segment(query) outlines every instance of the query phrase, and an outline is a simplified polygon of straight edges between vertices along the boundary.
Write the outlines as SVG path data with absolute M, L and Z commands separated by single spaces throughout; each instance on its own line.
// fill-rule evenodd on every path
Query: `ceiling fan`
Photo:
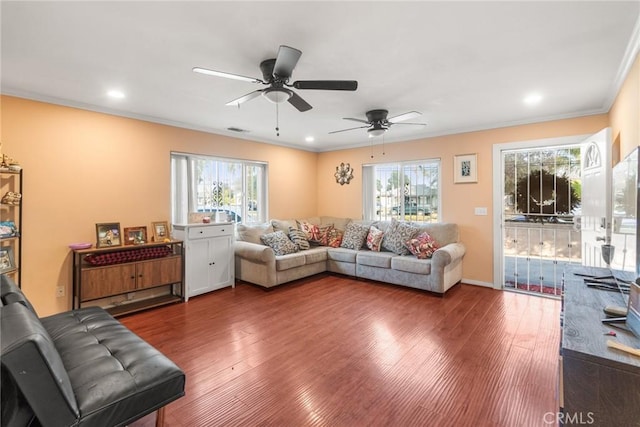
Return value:
M 302 89 L 355 91 L 357 87 L 357 81 L 349 80 L 305 80 L 288 83 L 293 71 L 302 53 L 300 50 L 281 44 L 276 58 L 264 60 L 260 63 L 263 79 L 248 77 L 236 74 L 211 70 L 199 67 L 192 68 L 194 72 L 266 85 L 266 89 L 259 89 L 231 101 L 225 105 L 232 106 L 237 106 L 261 95 L 270 101 L 277 104 L 287 101 L 297 109 L 302 112 L 309 110 L 313 107 L 289 88 Z
M 365 120 L 354 118 L 344 118 L 344 119 L 367 124 L 366 126 L 362 126 L 329 132 L 331 134 L 358 129 L 370 128 L 367 130 L 369 137 L 375 137 L 384 134 L 391 126 L 396 124 L 409 125 L 415 125 L 426 126 L 426 123 L 400 123 L 419 116 L 422 114 L 415 111 L 404 113 L 387 119 L 388 111 L 384 109 L 377 109 L 366 112 L 367 121 Z

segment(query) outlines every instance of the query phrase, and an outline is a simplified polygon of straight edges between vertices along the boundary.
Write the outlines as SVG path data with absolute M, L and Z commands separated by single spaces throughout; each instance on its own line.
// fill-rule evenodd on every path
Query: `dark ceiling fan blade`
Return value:
M 279 48 L 275 64 L 273 70 L 273 74 L 278 76 L 284 79 L 291 77 L 293 71 L 302 53 L 300 50 L 283 45 L 282 44 Z
M 370 123 L 366 120 L 354 118 L 344 118 L 342 119 L 347 120 L 354 121 L 362 123 L 368 124 Z
M 313 107 L 309 104 L 307 102 L 294 92 L 293 91 L 291 96 L 288 100 L 288 102 L 301 112 L 304 112 L 309 110 Z
M 250 82 L 253 83 L 264 83 L 262 80 L 255 78 L 229 73 L 212 70 L 207 69 L 199 67 L 194 67 L 192 70 L 195 72 L 202 74 L 232 79 Z
M 412 111 L 410 112 L 404 113 L 390 118 L 387 120 L 391 123 L 399 123 L 397 122 L 408 120 L 417 117 L 421 115 L 422 114 L 416 111 Z
M 329 134 L 331 134 L 343 132 L 353 130 L 367 128 L 371 126 L 359 126 L 361 127 L 357 127 L 345 129 L 334 131 L 329 132 Z
M 354 91 L 357 89 L 358 83 L 357 81 L 347 80 L 308 80 L 306 81 L 297 81 L 293 83 L 293 87 L 297 89 L 305 89 L 328 90 L 335 90 Z
M 241 104 L 257 97 L 260 96 L 264 89 L 259 89 L 243 96 L 239 98 L 235 99 L 231 101 L 224 105 L 231 106 L 235 106 Z

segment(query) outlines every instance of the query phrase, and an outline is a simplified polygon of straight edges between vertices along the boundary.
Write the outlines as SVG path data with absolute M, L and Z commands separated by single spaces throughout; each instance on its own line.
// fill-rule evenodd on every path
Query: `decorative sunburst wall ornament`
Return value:
M 350 165 L 350 163 L 342 163 L 338 166 L 336 166 L 336 171 L 334 174 L 337 183 L 341 184 L 339 185 L 349 184 L 353 177 L 353 169 Z

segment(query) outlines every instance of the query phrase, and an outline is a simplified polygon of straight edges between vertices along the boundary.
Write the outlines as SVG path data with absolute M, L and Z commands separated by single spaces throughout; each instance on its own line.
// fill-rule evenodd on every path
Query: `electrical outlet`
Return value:
M 61 285 L 56 288 L 56 297 L 64 297 L 65 295 L 65 287 Z
M 127 293 L 126 296 L 127 300 L 133 300 L 135 296 L 135 292 L 129 292 L 131 293 Z

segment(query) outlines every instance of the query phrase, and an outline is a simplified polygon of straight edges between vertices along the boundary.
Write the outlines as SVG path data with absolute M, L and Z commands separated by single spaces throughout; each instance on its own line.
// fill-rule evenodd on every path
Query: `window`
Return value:
M 267 165 L 264 163 L 187 154 L 171 153 L 172 204 L 172 222 L 177 223 L 189 223 L 189 214 L 198 213 L 210 214 L 214 217 L 218 212 L 231 221 L 246 223 L 255 223 L 264 222 L 267 217 Z
M 432 222 L 439 222 L 440 200 L 440 159 L 370 165 L 363 165 L 363 200 L 364 218 L 368 220 L 388 220 L 392 218 L 415 221 Z

